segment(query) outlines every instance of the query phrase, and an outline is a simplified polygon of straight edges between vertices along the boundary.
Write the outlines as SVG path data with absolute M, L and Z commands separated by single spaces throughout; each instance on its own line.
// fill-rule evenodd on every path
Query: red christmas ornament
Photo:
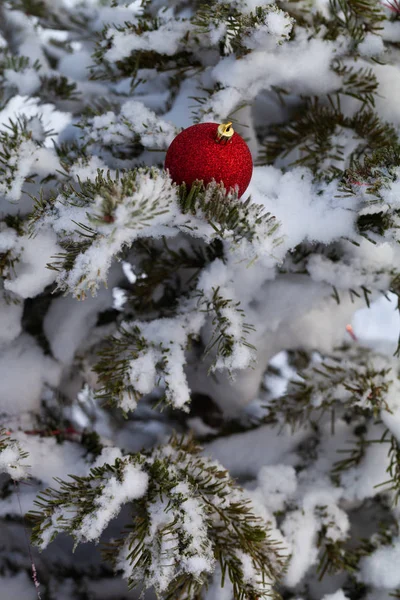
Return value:
M 222 182 L 227 190 L 238 186 L 239 197 L 243 195 L 250 182 L 253 169 L 253 164 L 250 151 L 246 143 L 240 135 L 233 130 L 232 123 L 223 124 L 211 123 L 204 123 L 191 126 L 180 133 L 172 142 L 167 151 L 165 162 L 165 168 L 169 170 L 170 175 L 175 183 L 180 184 L 184 182 L 190 187 L 195 180 L 202 180 L 205 185 L 214 180 L 218 183 Z

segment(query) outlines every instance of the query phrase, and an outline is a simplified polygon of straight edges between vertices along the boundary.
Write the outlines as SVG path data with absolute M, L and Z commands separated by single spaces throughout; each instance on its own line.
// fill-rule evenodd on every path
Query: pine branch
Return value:
M 336 406 L 348 407 L 354 414 L 377 417 L 381 410 L 390 410 L 386 402 L 386 397 L 395 376 L 391 368 L 387 368 L 387 361 L 383 356 L 375 355 L 367 349 L 349 346 L 342 348 L 320 362 L 312 363 L 305 369 L 299 373 L 302 380 L 290 381 L 286 395 L 277 399 L 271 406 L 271 413 L 284 415 L 286 421 L 294 427 L 311 419 L 319 418 L 327 411 L 333 413 Z M 354 456 L 350 461 L 354 463 Z M 364 451 L 362 446 L 359 451 Z
M 296 150 L 301 156 L 293 161 L 289 165 L 301 165 L 310 168 L 316 176 L 320 177 L 325 174 L 340 175 L 340 170 L 330 163 L 337 161 L 341 162 L 346 160 L 349 166 L 363 155 L 367 155 L 376 151 L 390 150 L 397 142 L 397 134 L 392 126 L 381 122 L 376 114 L 370 108 L 362 108 L 351 117 L 347 117 L 341 112 L 339 98 L 335 103 L 332 98 L 329 105 L 322 104 L 318 99 L 308 100 L 292 121 L 272 127 L 261 159 L 269 164 L 280 156 L 284 158 Z M 344 147 L 333 137 L 342 129 L 347 130 L 353 130 L 360 142 L 347 158 L 343 155 Z M 353 91 L 348 95 L 354 95 Z M 327 167 L 323 166 L 326 161 Z
M 386 481 L 380 484 L 376 487 L 382 487 L 384 492 L 391 492 L 391 497 L 392 495 L 394 505 L 397 505 L 400 497 L 400 448 L 397 440 L 395 436 L 390 434 L 389 429 L 382 435 L 381 443 L 389 443 L 389 452 L 388 450 L 389 463 L 386 471 L 390 478 Z
M 337 541 L 335 542 L 325 539 L 326 531 L 322 530 L 319 534 L 318 545 L 323 549 L 319 561 L 317 568 L 317 573 L 321 581 L 326 574 L 332 576 L 336 574 L 345 572 L 349 573 L 352 577 L 356 577 L 359 569 L 359 564 L 361 559 L 372 554 L 378 548 L 385 545 L 389 545 L 392 541 L 394 534 L 393 528 L 387 525 L 381 524 L 378 532 L 369 538 L 361 538 L 356 545 L 352 548 L 347 541 Z
M 18 442 L 10 436 L 9 432 L 4 429 L 0 429 L 0 473 L 7 473 L 15 480 L 21 479 L 27 477 L 27 471 L 28 465 L 24 463 L 25 459 L 28 457 L 28 453 L 23 450 Z
M 223 238 L 227 237 L 232 239 L 234 243 L 238 243 L 243 239 L 254 242 L 262 232 L 263 237 L 275 238 L 273 245 L 279 245 L 280 239 L 274 236 L 278 232 L 279 224 L 275 217 L 269 213 L 265 213 L 265 207 L 251 202 L 250 198 L 245 201 L 239 199 L 236 192 L 227 193 L 223 186 L 212 182 L 206 188 L 201 181 L 195 181 L 188 190 L 185 184 L 180 185 L 179 201 L 182 212 L 186 214 L 198 215 L 209 223 L 219 237 Z
M 382 22 L 386 19 L 382 9 L 382 4 L 377 0 L 330 0 L 329 4 L 332 14 L 338 25 L 343 31 L 347 33 L 357 42 L 362 41 L 367 33 L 379 33 L 382 29 Z
M 250 501 L 222 467 L 200 455 L 201 448 L 192 441 L 173 437 L 167 445 L 148 452 L 121 457 L 114 463 L 92 468 L 87 477 L 70 476 L 70 481 L 58 481 L 59 489 L 49 488 L 36 499 L 37 510 L 28 514 L 33 524 L 32 541 L 43 549 L 61 532 L 71 535 L 77 543 L 97 539 L 125 502 L 132 501 L 132 521 L 121 538 L 107 545 L 104 554 L 117 570 L 122 570 L 130 588 L 154 588 L 160 598 L 195 598 L 206 582 L 216 563 L 220 564 L 223 581 L 227 576 L 232 581 L 235 600 L 277 597 L 272 587 L 287 563 L 279 545 L 271 537 L 270 526 L 256 514 Z M 250 564 L 254 574 L 250 579 L 245 575 L 243 560 Z M 111 488 L 114 492 L 111 511 L 106 503 Z M 136 485 L 126 483 L 129 475 Z

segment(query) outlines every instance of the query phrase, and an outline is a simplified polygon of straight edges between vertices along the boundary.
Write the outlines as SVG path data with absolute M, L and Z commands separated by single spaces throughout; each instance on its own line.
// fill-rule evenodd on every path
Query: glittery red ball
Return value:
M 246 143 L 236 131 L 227 143 L 216 141 L 218 123 L 203 123 L 191 126 L 180 133 L 172 142 L 168 149 L 165 161 L 165 168 L 169 170 L 170 175 L 175 183 L 180 184 L 184 182 L 189 186 L 196 180 L 201 180 L 206 184 L 210 183 L 213 179 L 218 183 L 222 182 L 227 190 L 238 186 L 239 197 L 244 193 L 248 186 L 252 175 L 253 165 L 251 154 Z

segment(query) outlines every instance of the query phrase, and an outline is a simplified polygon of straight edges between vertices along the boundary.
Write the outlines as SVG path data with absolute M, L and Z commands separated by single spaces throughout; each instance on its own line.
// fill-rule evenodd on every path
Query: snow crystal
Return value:
M 241 551 L 237 551 L 236 554 L 240 562 L 243 573 L 243 580 L 247 583 L 254 585 L 258 583 L 259 576 L 259 572 L 255 567 L 251 556 Z
M 79 254 L 72 269 L 68 272 L 59 274 L 58 280 L 61 286 L 69 288 L 79 298 L 84 290 L 89 289 L 94 296 L 101 282 L 105 282 L 114 257 L 125 247 L 131 246 L 135 239 L 149 235 L 153 237 L 177 233 L 172 231 L 174 216 L 179 214 L 176 202 L 176 189 L 167 175 L 160 172 L 156 177 L 150 178 L 145 172 L 137 174 L 136 186 L 131 196 L 124 198 L 124 202 L 118 203 L 115 209 L 112 227 L 107 223 L 98 226 L 98 236 L 87 250 Z M 158 198 L 157 214 L 150 217 L 148 223 L 143 220 L 152 206 L 153 198 Z M 92 210 L 96 214 L 97 210 L 101 213 L 102 197 L 97 196 Z M 138 220 L 136 210 L 140 204 L 142 208 L 142 217 Z
M 32 140 L 24 140 L 19 145 L 17 149 L 10 150 L 10 155 L 7 161 L 7 167 L 10 171 L 11 182 L 5 181 L 0 181 L 0 194 L 3 194 L 7 200 L 15 202 L 19 200 L 22 192 L 22 188 L 26 178 L 31 173 L 32 165 L 37 161 L 35 154 L 36 146 Z
M 160 117 L 150 110 L 141 102 L 130 100 L 121 106 L 121 118 L 130 122 L 133 128 L 141 137 L 141 142 L 145 147 L 154 148 L 168 148 L 168 147 L 176 135 L 177 131 L 174 126 L 169 123 L 160 120 Z

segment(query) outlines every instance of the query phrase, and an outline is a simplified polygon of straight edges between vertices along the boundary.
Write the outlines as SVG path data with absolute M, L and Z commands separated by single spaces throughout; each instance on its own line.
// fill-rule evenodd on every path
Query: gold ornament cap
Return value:
M 215 139 L 217 143 L 227 144 L 231 139 L 235 132 L 232 126 L 232 122 L 227 122 L 229 123 L 222 123 L 218 126 L 216 138 Z

